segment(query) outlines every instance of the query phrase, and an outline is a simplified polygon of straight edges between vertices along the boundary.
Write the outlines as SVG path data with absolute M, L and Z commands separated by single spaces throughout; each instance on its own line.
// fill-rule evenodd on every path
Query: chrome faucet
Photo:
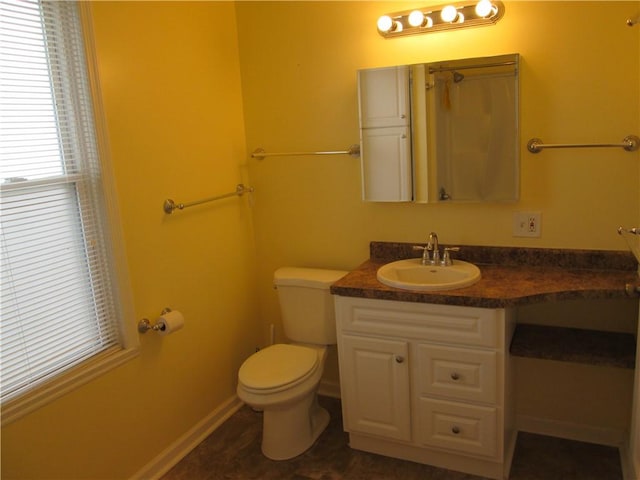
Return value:
M 413 246 L 413 250 L 421 250 L 422 252 L 421 265 L 431 265 L 450 266 L 454 263 L 450 255 L 451 251 L 456 252 L 461 249 L 458 247 L 444 247 L 442 259 L 440 254 L 438 238 L 436 232 L 431 232 L 426 246 L 419 245 Z M 430 259 L 429 252 L 433 252 Z
M 438 241 L 438 235 L 434 232 L 430 232 L 429 239 L 425 251 L 428 261 L 428 251 L 433 251 L 431 259 L 428 263 L 434 265 L 438 265 L 440 262 L 440 255 Z

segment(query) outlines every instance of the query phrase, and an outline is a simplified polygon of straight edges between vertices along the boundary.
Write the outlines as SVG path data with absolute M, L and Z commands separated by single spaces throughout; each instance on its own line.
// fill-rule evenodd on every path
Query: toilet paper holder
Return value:
M 144 318 L 138 322 L 138 332 L 143 334 L 150 330 L 157 331 L 155 332 L 164 330 L 164 325 L 158 323 L 151 325 L 150 321 L 146 318 Z M 161 315 L 164 315 L 172 311 L 168 306 L 161 311 Z

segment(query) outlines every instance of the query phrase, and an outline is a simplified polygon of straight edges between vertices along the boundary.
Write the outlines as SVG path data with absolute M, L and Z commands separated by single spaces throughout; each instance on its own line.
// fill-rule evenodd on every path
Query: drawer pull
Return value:
M 450 376 L 451 379 L 455 381 L 459 380 L 460 379 L 460 375 L 456 372 L 452 372 Z
M 453 434 L 458 435 L 460 432 L 460 428 L 457 426 L 453 426 L 451 429 L 451 431 Z
M 399 355 L 398 354 L 395 358 L 396 363 L 400 364 L 404 362 L 404 357 Z

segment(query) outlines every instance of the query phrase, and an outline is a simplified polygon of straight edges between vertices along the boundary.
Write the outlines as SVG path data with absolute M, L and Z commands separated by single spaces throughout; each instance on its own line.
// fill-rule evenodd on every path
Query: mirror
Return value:
M 363 197 L 364 201 L 433 203 L 472 202 L 513 202 L 519 198 L 519 147 L 518 82 L 519 54 L 358 70 L 358 83 Z

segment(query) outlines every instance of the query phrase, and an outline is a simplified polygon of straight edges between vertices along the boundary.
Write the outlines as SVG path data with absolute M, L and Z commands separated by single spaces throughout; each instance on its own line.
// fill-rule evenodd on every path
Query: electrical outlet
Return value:
M 518 237 L 541 237 L 541 212 L 515 212 L 513 216 L 513 236 Z

